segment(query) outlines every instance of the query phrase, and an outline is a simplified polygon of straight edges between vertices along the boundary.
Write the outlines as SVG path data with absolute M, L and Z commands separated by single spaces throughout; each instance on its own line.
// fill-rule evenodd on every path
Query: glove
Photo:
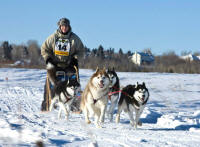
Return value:
M 46 65 L 49 63 L 55 66 L 56 66 L 56 65 L 52 58 L 47 58 L 46 63 Z

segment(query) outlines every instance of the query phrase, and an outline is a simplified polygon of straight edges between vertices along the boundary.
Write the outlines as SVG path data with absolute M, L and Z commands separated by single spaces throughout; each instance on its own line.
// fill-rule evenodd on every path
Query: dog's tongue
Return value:
M 101 89 L 102 88 L 103 88 L 104 85 L 101 81 L 99 85 Z

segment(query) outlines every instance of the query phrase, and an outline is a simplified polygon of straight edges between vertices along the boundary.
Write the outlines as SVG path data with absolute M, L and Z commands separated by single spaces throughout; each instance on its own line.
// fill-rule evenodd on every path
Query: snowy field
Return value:
M 82 146 L 86 147 L 95 145 L 101 147 L 119 147 L 123 146 L 128 147 L 138 147 L 142 146 L 151 147 L 166 147 L 164 146 L 173 147 L 200 147 L 200 74 L 180 74 L 158 73 L 131 73 L 119 72 L 118 74 L 121 86 L 124 86 L 128 84 L 134 84 L 138 81 L 140 83 L 145 82 L 150 93 L 150 97 L 141 119 L 144 125 L 135 130 L 129 123 L 128 115 L 123 112 L 119 125 L 114 122 L 110 122 L 106 118 L 102 129 L 97 129 L 93 123 L 89 125 L 84 123 L 83 114 L 71 114 L 68 122 L 64 118 L 59 120 L 57 118 L 57 110 L 52 111 L 54 112 L 43 113 L 40 110 L 41 103 L 43 98 L 43 87 L 45 82 L 46 72 L 45 70 L 32 69 L 18 69 L 0 68 L 0 147 L 9 146 L 35 146 L 36 141 L 42 141 L 46 147 L 57 146 L 68 146 L 72 147 L 77 146 Z M 81 85 L 83 90 L 88 80 L 94 71 L 81 69 L 80 72 Z

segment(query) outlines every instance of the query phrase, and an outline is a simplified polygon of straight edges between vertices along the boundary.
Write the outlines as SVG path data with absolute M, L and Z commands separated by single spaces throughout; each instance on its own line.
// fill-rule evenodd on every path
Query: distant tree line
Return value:
M 132 72 L 159 72 L 182 73 L 200 73 L 200 62 L 194 60 L 193 62 L 181 59 L 173 52 L 165 53 L 163 55 L 155 56 L 155 60 L 154 64 L 150 65 L 146 65 L 138 66 L 134 64 L 131 60 L 132 52 L 130 51 L 124 53 L 121 47 L 117 53 L 114 48 L 104 49 L 103 45 L 99 45 L 99 47 L 91 49 L 87 47 L 84 48 L 84 53 L 83 57 L 79 58 L 79 67 L 87 69 L 96 69 L 96 67 L 114 67 L 117 71 Z M 25 44 L 21 45 L 11 44 L 7 41 L 2 42 L 0 46 L 0 60 L 1 64 L 0 67 L 5 67 L 9 65 L 8 63 L 13 63 L 17 61 L 21 61 L 21 64 L 17 64 L 15 67 L 39 68 L 45 68 L 45 62 L 44 62 L 40 52 L 40 47 L 36 41 L 30 40 Z M 146 49 L 145 52 L 151 52 L 151 49 Z M 200 53 L 195 53 L 198 54 Z
M 3 63 L 11 63 L 16 61 L 20 61 L 23 62 L 23 65 L 28 66 L 39 66 L 44 63 L 43 62 L 40 51 L 40 48 L 37 42 L 38 41 L 29 40 L 26 45 L 17 45 L 13 44 L 11 46 L 8 41 L 5 41 L 1 44 L 0 49 L 0 62 Z

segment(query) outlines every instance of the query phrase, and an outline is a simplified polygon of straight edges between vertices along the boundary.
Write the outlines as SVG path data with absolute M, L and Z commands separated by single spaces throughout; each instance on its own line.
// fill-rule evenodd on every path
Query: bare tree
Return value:
M 12 58 L 14 61 L 19 60 L 23 60 L 28 58 L 28 51 L 26 46 L 22 45 L 13 45 L 12 56 Z
M 32 65 L 39 65 L 41 63 L 41 59 L 40 48 L 37 43 L 37 41 L 31 40 L 30 40 L 26 43 L 28 44 L 27 48 L 28 52 L 29 55 L 28 55 Z

